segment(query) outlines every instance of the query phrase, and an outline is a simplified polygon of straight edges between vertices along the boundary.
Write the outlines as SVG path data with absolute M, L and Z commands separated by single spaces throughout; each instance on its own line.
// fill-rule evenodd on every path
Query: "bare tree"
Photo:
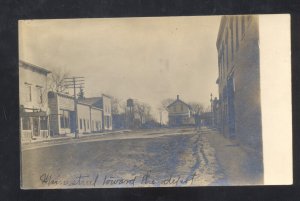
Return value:
M 200 117 L 201 113 L 205 112 L 204 111 L 204 107 L 203 104 L 195 102 L 193 102 L 189 103 L 189 104 L 192 109 L 193 116 L 195 121 L 195 126 L 196 128 L 200 128 L 201 124 L 201 120 Z
M 188 104 L 191 106 L 191 107 L 193 111 L 193 113 L 196 115 L 200 115 L 203 111 L 204 113 L 204 108 L 203 104 L 195 102 L 192 102 Z
M 139 102 L 135 102 L 134 107 L 134 109 L 135 115 L 136 113 L 139 119 L 141 124 L 145 123 L 148 120 L 152 119 L 152 117 L 150 113 L 151 112 L 151 108 L 149 104 Z
M 171 103 L 175 101 L 174 99 L 168 98 L 161 101 L 161 106 L 159 107 L 159 111 L 167 110 L 167 108 Z
M 64 86 L 64 79 L 68 77 L 69 76 L 69 72 L 64 70 L 65 69 L 59 68 L 55 68 L 57 69 L 52 70 L 51 76 L 50 74 L 48 81 L 49 85 L 49 90 L 55 92 L 61 92 L 65 91 L 66 88 Z
M 119 98 L 112 96 L 111 97 L 111 102 L 112 110 L 112 114 L 119 114 L 121 113 L 121 109 L 122 105 L 121 104 L 121 100 Z

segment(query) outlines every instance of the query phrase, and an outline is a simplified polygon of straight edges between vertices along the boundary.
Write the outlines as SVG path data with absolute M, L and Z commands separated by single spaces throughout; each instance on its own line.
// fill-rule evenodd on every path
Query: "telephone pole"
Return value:
M 73 89 L 74 97 L 74 107 L 75 113 L 74 111 L 75 119 L 75 138 L 79 138 L 78 123 L 77 106 L 78 99 L 77 98 L 76 90 L 77 88 L 82 89 L 84 88 L 84 77 L 67 77 L 69 78 L 64 78 L 64 87 L 68 89 Z

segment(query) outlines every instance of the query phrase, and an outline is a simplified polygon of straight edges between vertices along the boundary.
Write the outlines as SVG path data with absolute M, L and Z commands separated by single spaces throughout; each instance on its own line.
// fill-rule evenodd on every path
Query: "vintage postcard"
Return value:
M 77 19 L 19 20 L 19 92 L 20 104 L 21 188 L 28 189 L 151 187 L 229 186 L 238 185 L 292 184 L 291 85 L 290 15 L 236 15 L 220 16 L 152 17 Z

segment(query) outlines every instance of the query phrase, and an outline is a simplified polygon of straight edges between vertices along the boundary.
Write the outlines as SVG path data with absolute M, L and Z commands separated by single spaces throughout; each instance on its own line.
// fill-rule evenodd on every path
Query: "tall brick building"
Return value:
M 228 137 L 235 138 L 242 146 L 253 149 L 261 155 L 262 149 L 261 109 L 260 102 L 260 62 L 259 39 L 259 21 L 258 16 L 223 16 L 221 20 L 218 36 L 216 44 L 218 52 L 218 63 L 219 73 L 217 81 L 219 89 L 219 106 L 218 106 L 220 118 L 218 127 L 223 134 Z

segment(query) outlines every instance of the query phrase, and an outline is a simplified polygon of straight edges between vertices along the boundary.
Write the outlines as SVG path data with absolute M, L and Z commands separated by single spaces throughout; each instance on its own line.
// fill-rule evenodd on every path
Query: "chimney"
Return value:
M 179 95 L 177 95 L 177 100 L 179 100 Z

